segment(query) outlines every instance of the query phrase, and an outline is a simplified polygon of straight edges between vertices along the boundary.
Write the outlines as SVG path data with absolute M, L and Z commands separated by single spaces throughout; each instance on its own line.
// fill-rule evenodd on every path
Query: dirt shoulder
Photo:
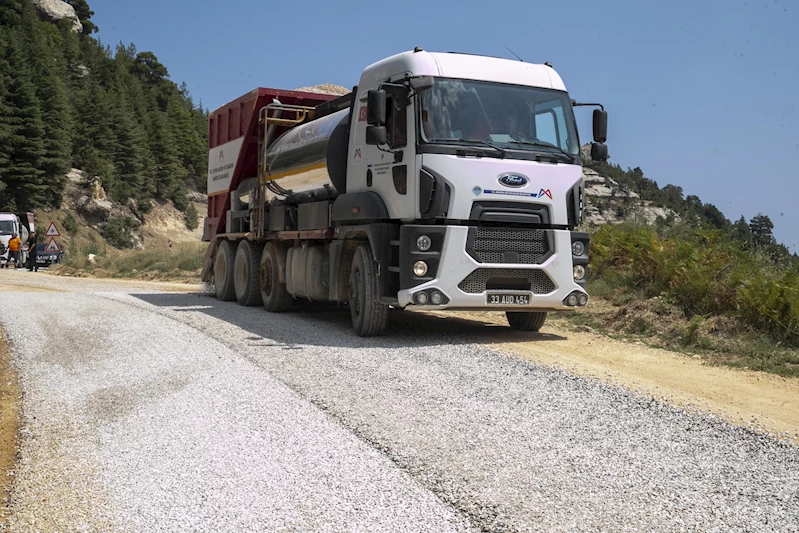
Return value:
M 10 353 L 3 333 L 0 330 L 0 525 L 8 517 L 8 501 L 11 485 L 14 478 L 10 474 L 15 466 L 18 443 L 17 439 L 21 415 L 21 391 L 17 375 L 11 364 Z
M 541 332 L 548 334 L 544 340 L 531 338 L 530 342 L 513 342 L 492 344 L 493 348 L 508 352 L 538 363 L 562 368 L 579 375 L 594 377 L 615 385 L 623 386 L 679 406 L 713 412 L 734 423 L 799 443 L 799 380 L 766 373 L 709 365 L 692 356 L 646 346 L 641 343 L 619 341 L 596 333 L 576 331 L 566 320 L 550 317 Z M 502 313 L 466 313 L 451 312 L 434 314 L 447 314 L 494 324 L 507 324 Z

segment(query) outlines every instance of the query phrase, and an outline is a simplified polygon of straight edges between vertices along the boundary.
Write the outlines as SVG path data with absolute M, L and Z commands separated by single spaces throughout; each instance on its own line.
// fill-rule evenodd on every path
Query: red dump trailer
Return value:
M 204 241 L 216 242 L 218 234 L 226 233 L 226 214 L 230 208 L 231 194 L 245 179 L 257 176 L 259 156 L 259 111 L 276 100 L 287 105 L 315 107 L 325 102 L 335 99 L 335 95 L 323 94 L 268 88 L 257 88 L 210 113 L 208 125 L 209 181 L 207 217 L 204 228 Z M 283 133 L 287 126 L 277 126 L 276 137 Z M 208 248 L 211 255 L 213 247 Z

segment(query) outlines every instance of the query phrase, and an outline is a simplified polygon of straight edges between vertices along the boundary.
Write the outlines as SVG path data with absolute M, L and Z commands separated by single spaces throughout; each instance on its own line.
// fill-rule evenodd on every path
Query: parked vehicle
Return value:
M 579 139 L 572 108 L 581 105 L 570 99 L 562 80 L 551 66 L 473 55 L 425 52 L 419 48 L 387 58 L 366 68 L 352 93 L 338 98 L 328 95 L 259 88 L 209 114 L 208 208 L 203 239 L 210 242 L 201 276 L 215 285 L 216 297 L 277 312 L 287 309 L 294 299 L 348 302 L 355 331 L 360 336 L 378 335 L 385 329 L 389 306 L 410 309 L 504 310 L 511 328 L 538 331 L 549 311 L 568 311 L 587 305 L 586 281 L 590 235 L 576 230 L 583 217 L 583 188 Z M 594 110 L 592 156 L 607 159 L 605 109 Z
M 62 262 L 64 253 L 62 249 L 56 252 L 50 252 L 46 251 L 47 243 L 37 243 L 37 254 L 36 259 L 37 265 L 44 266 L 49 266 L 53 264 L 57 264 Z

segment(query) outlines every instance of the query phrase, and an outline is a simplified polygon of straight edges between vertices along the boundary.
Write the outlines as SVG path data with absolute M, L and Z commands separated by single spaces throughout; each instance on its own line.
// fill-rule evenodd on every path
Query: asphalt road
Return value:
M 335 306 L 302 304 L 280 316 L 198 294 L 158 291 L 145 284 L 74 280 L 24 272 L 0 272 L 0 322 L 5 328 L 24 391 L 21 451 L 12 494 L 8 531 L 209 531 L 252 532 L 425 531 L 797 531 L 799 527 L 799 448 L 727 424 L 708 414 L 687 412 L 625 390 L 492 351 L 494 342 L 543 338 L 477 322 L 395 312 L 386 337 L 362 340 L 351 333 L 347 310 Z

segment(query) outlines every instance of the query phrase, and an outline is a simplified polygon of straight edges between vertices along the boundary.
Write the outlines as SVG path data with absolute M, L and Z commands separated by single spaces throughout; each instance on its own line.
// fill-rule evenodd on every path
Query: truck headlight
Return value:
M 428 270 L 428 266 L 426 262 L 422 261 L 416 261 L 413 266 L 413 271 L 415 276 L 420 277 L 424 276 Z
M 431 246 L 432 242 L 431 238 L 426 235 L 422 235 L 417 238 L 416 245 L 419 250 L 425 252 L 429 250 Z
M 583 279 L 584 279 L 586 272 L 585 267 L 582 265 L 575 265 L 573 268 L 573 275 L 574 279 L 579 281 Z
M 572 252 L 574 256 L 581 256 L 583 253 L 585 248 L 583 243 L 580 241 L 574 241 L 572 244 Z

